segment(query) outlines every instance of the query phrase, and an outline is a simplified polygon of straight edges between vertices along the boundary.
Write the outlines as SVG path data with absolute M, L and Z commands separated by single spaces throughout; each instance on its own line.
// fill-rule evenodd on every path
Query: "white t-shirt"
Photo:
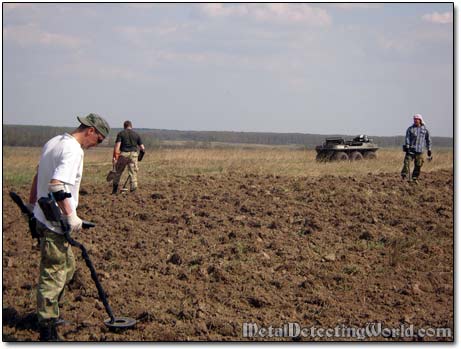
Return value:
M 66 192 L 71 193 L 70 204 L 73 210 L 77 210 L 79 195 L 79 190 L 82 174 L 84 153 L 79 142 L 71 135 L 65 132 L 65 134 L 57 136 L 49 140 L 43 148 L 39 164 L 37 182 L 37 199 L 48 196 L 48 187 L 51 180 L 55 179 L 65 183 Z M 34 214 L 36 218 L 50 229 L 58 233 L 62 233 L 59 224 L 53 223 L 47 220 L 38 204 L 35 204 Z

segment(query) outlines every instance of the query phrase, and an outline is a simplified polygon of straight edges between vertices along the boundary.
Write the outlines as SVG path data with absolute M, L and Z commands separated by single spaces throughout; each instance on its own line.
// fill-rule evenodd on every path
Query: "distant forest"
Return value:
M 191 147 L 202 147 L 216 142 L 223 143 L 246 144 L 279 145 L 295 145 L 309 149 L 313 149 L 317 145 L 322 143 L 326 137 L 344 137 L 347 139 L 354 137 L 349 135 L 328 135 L 293 133 L 242 132 L 218 131 L 187 131 L 152 129 L 134 129 L 141 135 L 143 142 L 147 148 L 153 148 L 168 147 L 168 141 L 184 141 L 184 146 Z M 51 138 L 56 135 L 66 132 L 71 132 L 75 128 L 43 126 L 3 125 L 3 146 L 42 146 Z M 380 147 L 398 147 L 402 145 L 404 141 L 404 136 L 381 137 L 369 135 Z M 453 138 L 449 137 L 432 137 L 433 147 L 453 147 Z M 108 138 L 102 145 L 113 146 L 117 133 L 122 129 L 112 129 Z

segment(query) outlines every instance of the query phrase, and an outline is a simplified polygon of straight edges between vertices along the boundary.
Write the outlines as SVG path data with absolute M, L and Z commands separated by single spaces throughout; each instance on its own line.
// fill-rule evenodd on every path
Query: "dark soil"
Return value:
M 102 321 L 108 317 L 78 249 L 74 249 L 78 267 L 61 308 L 63 317 L 72 323 L 59 331 L 68 341 L 125 341 L 242 340 L 242 324 L 248 322 L 275 326 L 297 321 L 301 326 L 333 327 L 340 325 L 362 327 L 371 322 L 380 322 L 391 328 L 410 323 L 417 327 L 449 327 L 453 330 L 453 171 L 425 172 L 419 185 L 408 184 L 394 174 L 356 178 L 348 177 L 298 178 L 232 174 L 220 177 L 206 176 L 174 177 L 163 179 L 134 193 L 110 195 L 110 185 L 83 185 L 78 216 L 96 223 L 96 227 L 73 236 L 87 248 L 116 315 L 139 319 L 136 328 L 117 333 L 107 330 Z M 38 337 L 34 313 L 36 304 L 35 291 L 39 268 L 39 253 L 16 206 L 8 197 L 9 188 L 3 188 L 3 341 L 36 341 Z M 23 198 L 28 197 L 28 187 L 15 188 Z

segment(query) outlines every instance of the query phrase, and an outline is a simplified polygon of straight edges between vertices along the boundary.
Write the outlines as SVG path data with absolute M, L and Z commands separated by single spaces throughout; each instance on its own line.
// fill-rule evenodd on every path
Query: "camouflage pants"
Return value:
M 412 175 L 412 179 L 416 179 L 419 177 L 421 168 L 422 167 L 424 162 L 424 158 L 422 153 L 419 153 L 414 155 L 408 154 L 405 155 L 403 167 L 401 173 L 402 177 L 407 177 L 410 172 L 410 165 L 412 161 L 413 159 L 415 163 L 414 168 Z
M 75 259 L 70 245 L 66 240 L 64 236 L 55 233 L 49 230 L 41 224 L 37 224 L 37 230 L 41 236 L 40 241 L 41 259 L 39 280 L 37 290 L 37 314 L 39 322 L 51 319 L 59 318 L 59 301 L 63 299 L 65 285 L 72 279 L 75 271 Z
M 128 165 L 128 172 L 130 179 L 130 189 L 133 190 L 137 188 L 138 184 L 137 178 L 138 166 L 138 152 L 121 152 L 120 156 L 115 167 L 116 173 L 112 183 L 118 185 L 124 170 Z

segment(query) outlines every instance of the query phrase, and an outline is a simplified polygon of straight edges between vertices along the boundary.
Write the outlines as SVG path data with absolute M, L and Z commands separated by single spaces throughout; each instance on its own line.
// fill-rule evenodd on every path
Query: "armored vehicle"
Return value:
M 365 159 L 376 159 L 376 152 L 379 148 L 377 144 L 373 143 L 372 139 L 365 135 L 360 135 L 350 140 L 347 141 L 343 138 L 338 137 L 334 138 L 326 138 L 324 144 L 315 147 L 317 153 L 316 160 L 319 161 L 340 161 L 349 160 L 353 161 Z

